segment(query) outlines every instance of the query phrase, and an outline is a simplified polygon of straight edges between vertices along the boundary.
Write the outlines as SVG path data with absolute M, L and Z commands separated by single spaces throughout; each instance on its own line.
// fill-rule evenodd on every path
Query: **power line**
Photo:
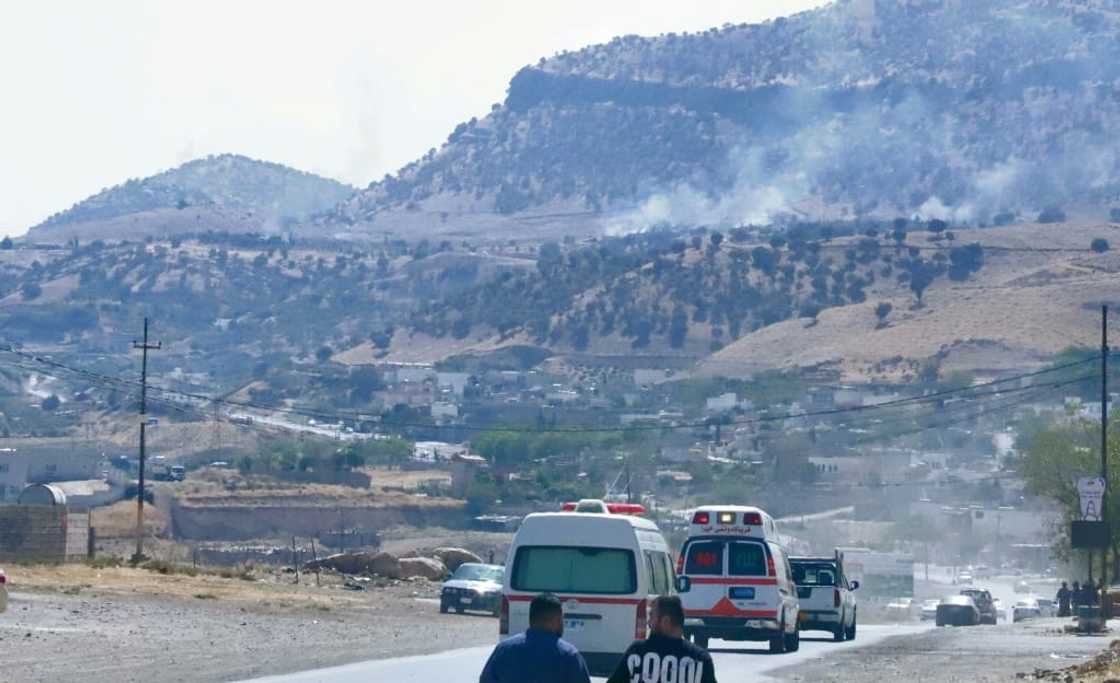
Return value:
M 1031 386 L 1012 389 L 993 389 L 1000 385 L 1040 376 L 1098 361 L 1095 356 L 1031 372 L 994 380 L 966 387 L 943 390 L 919 396 L 896 399 L 874 404 L 810 411 L 798 414 L 760 415 L 723 424 L 730 427 L 800 418 L 820 417 L 882 410 L 902 406 L 938 402 L 947 397 L 957 395 L 970 399 L 1013 392 L 1029 390 Z M 614 427 L 546 427 L 542 428 L 466 425 L 444 425 L 447 429 L 470 432 L 487 431 L 506 433 L 607 433 L 674 430 L 707 428 L 713 425 L 711 420 L 671 425 L 621 425 Z M 269 406 L 252 402 L 242 402 L 153 386 L 152 390 L 168 396 L 182 396 L 193 400 L 235 408 L 284 413 L 316 418 L 363 420 L 369 414 L 349 411 L 320 411 L 312 409 Z M 50 359 L 20 351 L 10 347 L 0 349 L 63 371 L 75 373 L 91 381 L 111 383 L 115 386 L 137 383 L 76 368 Z M 427 423 L 393 422 L 388 426 L 403 429 L 433 429 L 441 426 Z M 968 394 L 992 387 L 990 392 Z
M 1032 402 L 1056 389 L 1093 379 L 1095 375 L 1087 375 L 1076 379 L 1039 386 L 1041 391 L 997 406 L 981 407 L 977 412 L 952 420 L 936 422 L 932 424 L 920 425 L 914 429 L 899 433 L 872 437 L 863 440 L 857 441 L 855 445 L 861 445 L 888 439 L 895 439 L 916 434 L 933 429 L 939 429 L 965 423 L 994 414 L 999 414 Z M 972 405 L 968 408 L 975 408 L 978 406 Z
M 918 414 L 899 415 L 881 420 L 874 415 L 865 417 L 855 422 L 843 422 L 836 426 L 849 428 L 872 427 L 880 428 L 886 426 L 916 422 L 921 426 L 921 421 L 931 418 L 942 418 L 948 415 L 966 412 L 977 408 L 977 404 L 973 402 L 962 402 L 953 405 L 938 408 Z M 995 396 L 992 402 L 996 402 L 1006 397 L 1021 399 L 1018 403 L 1028 403 L 1057 389 L 1094 378 L 1093 374 L 1066 381 L 1061 381 L 1004 391 L 997 394 L 985 394 Z

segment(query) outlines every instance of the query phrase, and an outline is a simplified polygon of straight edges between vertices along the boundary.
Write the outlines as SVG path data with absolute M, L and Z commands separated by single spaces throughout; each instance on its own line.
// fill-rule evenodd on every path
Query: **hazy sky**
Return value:
M 0 35 L 0 234 L 19 234 L 48 215 L 129 177 L 144 177 L 201 155 L 231 152 L 282 163 L 363 186 L 441 144 L 457 122 L 488 112 L 490 104 L 503 100 L 508 81 L 518 68 L 561 50 L 606 41 L 616 35 L 698 30 L 730 22 L 754 22 L 819 6 L 823 0 L 561 0 L 484 0 L 320 1 L 252 0 L 79 0 L 67 1 L 5 2 Z

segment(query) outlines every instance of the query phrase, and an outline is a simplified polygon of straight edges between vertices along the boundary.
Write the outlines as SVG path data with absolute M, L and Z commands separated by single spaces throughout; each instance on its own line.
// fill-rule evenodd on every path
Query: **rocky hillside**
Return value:
M 30 232 L 31 239 L 49 239 L 61 237 L 96 238 L 128 237 L 146 233 L 151 234 L 216 230 L 247 232 L 251 230 L 274 232 L 288 223 L 305 219 L 330 208 L 350 195 L 354 189 L 339 182 L 277 164 L 254 160 L 243 156 L 227 154 L 198 159 L 145 179 L 134 179 L 105 190 L 49 218 Z
M 167 373 L 178 367 L 230 387 L 248 386 L 246 397 L 267 403 L 320 393 L 339 406 L 359 406 L 370 389 L 356 366 L 383 361 L 438 362 L 466 354 L 523 354 L 528 368 L 551 356 L 582 363 L 681 369 L 693 367 L 702 375 L 741 376 L 772 368 L 814 368 L 854 380 L 912 378 L 932 361 L 943 369 L 1032 368 L 1068 346 L 1093 346 L 1101 302 L 1118 307 L 1120 220 L 1115 223 L 1023 223 L 984 229 L 962 229 L 941 224 L 800 224 L 785 231 L 654 231 L 581 243 L 545 243 L 539 247 L 393 241 L 373 246 L 215 233 L 149 243 L 80 242 L 67 248 L 37 249 L 26 246 L 0 251 L 0 342 L 103 359 L 105 373 L 131 368 L 127 344 L 148 315 L 167 344 L 153 361 Z M 334 381 L 355 383 L 343 392 L 310 384 L 300 368 L 334 359 Z
M 873 230 L 830 243 L 808 241 L 798 234 L 762 241 L 745 231 L 734 231 L 727 240 L 719 231 L 682 240 L 669 233 L 652 232 L 604 242 L 565 253 L 555 244 L 543 246 L 535 269 L 465 289 L 443 300 L 428 302 L 410 317 L 412 328 L 436 337 L 468 338 L 491 332 L 506 340 L 521 335 L 535 345 L 592 353 L 666 353 L 702 357 L 751 332 L 791 318 L 814 318 L 826 308 L 866 303 L 877 291 L 908 292 L 918 302 L 928 287 L 942 278 L 963 282 L 984 266 L 984 250 L 977 244 L 946 246 L 931 253 L 908 247 L 904 232 L 896 237 Z
M 1116 174 L 1120 148 L 1110 132 L 1120 126 L 1120 4 L 1114 0 L 984 0 L 840 0 L 823 8 L 759 25 L 730 25 L 700 33 L 621 38 L 524 67 L 511 81 L 507 99 L 486 116 L 459 125 L 442 147 L 341 204 L 334 219 L 357 230 L 593 232 L 599 230 L 627 231 L 664 223 L 681 225 L 765 222 L 789 216 L 890 216 L 915 214 L 983 224 L 1008 209 L 1034 213 L 1050 206 L 1104 206 L 1120 192 Z

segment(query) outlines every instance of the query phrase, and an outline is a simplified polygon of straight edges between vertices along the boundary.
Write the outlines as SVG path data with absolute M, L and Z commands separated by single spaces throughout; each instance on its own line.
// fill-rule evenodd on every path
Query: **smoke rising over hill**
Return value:
M 513 77 L 506 102 L 482 119 L 461 124 L 441 149 L 346 202 L 338 215 L 355 224 L 401 209 L 467 196 L 476 209 L 512 215 L 556 202 L 612 216 L 604 222 L 612 233 L 639 230 L 658 224 L 732 224 L 768 222 L 786 215 L 807 218 L 852 216 L 941 218 L 981 223 L 1006 210 L 1030 212 L 1052 205 L 1108 204 L 1120 193 L 1117 144 L 1109 133 L 1120 123 L 1120 5 L 1113 0 L 1073 4 L 1056 0 L 961 2 L 949 0 L 843 0 L 817 10 L 760 25 L 729 26 L 700 33 L 646 38 L 631 36 L 540 61 Z

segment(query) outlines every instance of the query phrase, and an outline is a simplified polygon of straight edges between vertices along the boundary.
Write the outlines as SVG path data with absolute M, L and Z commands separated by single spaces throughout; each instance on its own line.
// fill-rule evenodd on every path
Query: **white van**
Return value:
M 668 547 L 658 527 L 650 520 L 631 514 L 617 514 L 607 511 L 607 505 L 591 506 L 582 501 L 577 509 L 602 509 L 598 512 L 537 513 L 526 516 L 515 536 L 506 565 L 499 632 L 503 638 L 528 630 L 530 600 L 544 592 L 556 594 L 563 603 L 565 626 L 564 638 L 579 649 L 593 675 L 609 675 L 633 641 L 647 637 L 648 604 L 653 597 L 674 592 L 674 575 Z
M 799 650 L 798 596 L 784 543 L 771 516 L 756 507 L 722 505 L 697 508 L 693 515 L 688 537 L 678 558 L 678 587 L 685 609 L 685 632 L 698 646 L 706 648 L 710 638 L 734 641 L 769 641 L 770 652 L 779 653 Z

